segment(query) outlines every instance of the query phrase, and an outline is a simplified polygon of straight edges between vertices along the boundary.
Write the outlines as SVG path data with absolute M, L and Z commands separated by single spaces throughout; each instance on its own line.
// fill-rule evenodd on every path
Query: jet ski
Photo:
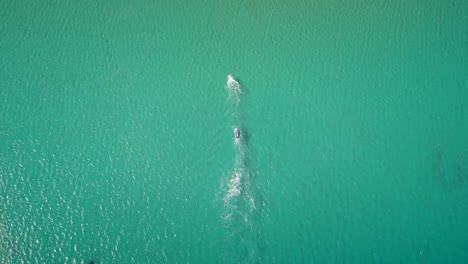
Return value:
M 240 137 L 240 130 L 237 128 L 235 128 L 234 131 L 234 135 L 236 139 L 239 139 Z

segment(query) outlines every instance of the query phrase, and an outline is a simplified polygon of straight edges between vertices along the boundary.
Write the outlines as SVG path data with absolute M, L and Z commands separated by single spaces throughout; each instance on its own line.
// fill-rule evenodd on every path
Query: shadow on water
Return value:
M 468 191 L 468 152 L 464 152 L 457 157 L 455 161 L 454 168 L 454 180 L 455 184 L 459 186 L 465 190 L 466 191 Z
M 435 180 L 444 189 L 450 192 L 455 191 L 468 191 L 468 152 L 463 152 L 457 155 L 453 159 L 449 159 L 449 157 L 444 150 L 442 145 L 438 144 L 433 147 L 432 156 L 432 173 Z
M 443 152 L 442 148 L 440 144 L 436 144 L 433 148 L 432 153 L 432 172 L 434 179 L 438 182 L 443 186 L 447 186 L 447 181 L 445 177 L 446 173 L 445 172 L 445 166 L 444 161 Z
M 242 88 L 242 92 L 245 96 L 246 93 L 248 93 L 248 87 L 244 85 L 244 83 L 241 78 L 236 78 L 236 80 L 238 83 Z

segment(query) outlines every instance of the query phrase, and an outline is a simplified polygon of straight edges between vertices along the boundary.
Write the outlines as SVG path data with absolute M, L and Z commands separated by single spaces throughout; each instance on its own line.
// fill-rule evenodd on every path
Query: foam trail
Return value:
M 234 142 L 233 146 L 234 150 L 234 165 L 227 183 L 228 190 L 227 191 L 223 198 L 226 211 L 225 218 L 227 226 L 235 219 L 239 219 L 243 222 L 248 222 L 249 214 L 251 211 L 255 209 L 254 200 L 251 194 L 250 187 L 250 176 L 249 169 L 246 163 L 246 156 L 248 152 L 245 136 L 245 131 L 241 131 L 240 138 L 234 138 Z M 232 129 L 236 128 L 240 129 L 243 125 L 241 115 L 241 102 L 242 88 L 239 82 L 234 79 L 233 75 L 229 74 L 227 78 L 226 88 L 228 93 L 229 99 L 232 105 L 231 111 L 234 123 Z
M 258 194 L 257 177 L 258 173 L 254 171 L 251 165 L 251 155 L 248 146 L 248 131 L 245 126 L 244 120 L 242 95 L 244 91 L 240 83 L 230 73 L 227 77 L 226 88 L 228 96 L 229 109 L 228 115 L 232 117 L 231 122 L 231 129 L 233 140 L 233 149 L 234 153 L 233 166 L 224 180 L 222 189 L 225 190 L 223 199 L 224 203 L 224 212 L 223 216 L 226 229 L 226 239 L 224 245 L 226 249 L 224 252 L 224 262 L 233 263 L 263 263 L 264 253 L 262 250 L 265 246 L 258 242 L 262 232 L 258 228 L 261 223 L 259 220 L 259 213 L 263 210 L 261 205 L 257 210 L 256 206 L 258 203 L 257 198 L 262 199 Z M 251 183 L 251 178 L 256 180 Z
M 241 91 L 241 87 L 239 83 L 234 79 L 233 75 L 229 74 L 227 77 L 227 84 L 228 88 L 238 91 L 242 92 Z
M 229 74 L 227 77 L 226 89 L 228 90 L 229 97 L 231 101 L 233 101 L 236 105 L 237 106 L 240 102 L 240 98 L 242 94 L 242 91 L 241 86 L 238 81 L 235 80 L 233 76 L 234 75 Z
M 244 153 L 242 143 L 240 139 L 235 139 L 234 145 L 235 149 L 234 167 L 231 173 L 231 176 L 228 185 L 228 190 L 226 194 L 223 198 L 225 207 L 229 207 L 230 203 L 233 198 L 237 197 L 243 193 L 243 183 L 242 181 L 246 173 L 246 169 L 244 163 Z

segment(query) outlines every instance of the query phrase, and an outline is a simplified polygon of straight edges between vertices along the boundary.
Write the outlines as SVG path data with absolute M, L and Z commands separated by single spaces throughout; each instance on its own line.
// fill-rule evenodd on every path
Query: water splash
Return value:
M 240 84 L 239 83 L 239 82 L 234 79 L 233 75 L 229 74 L 227 77 L 227 86 L 228 88 L 236 91 L 242 93 Z

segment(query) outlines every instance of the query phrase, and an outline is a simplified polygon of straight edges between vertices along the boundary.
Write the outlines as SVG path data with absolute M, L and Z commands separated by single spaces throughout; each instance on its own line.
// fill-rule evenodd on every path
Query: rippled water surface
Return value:
M 462 1 L 320 1 L 123 1 L 5 1 L 0 2 L 0 263 L 406 263 L 465 263 L 468 258 L 468 37 L 468 5 Z M 234 128 L 240 129 L 240 137 L 235 139 Z

